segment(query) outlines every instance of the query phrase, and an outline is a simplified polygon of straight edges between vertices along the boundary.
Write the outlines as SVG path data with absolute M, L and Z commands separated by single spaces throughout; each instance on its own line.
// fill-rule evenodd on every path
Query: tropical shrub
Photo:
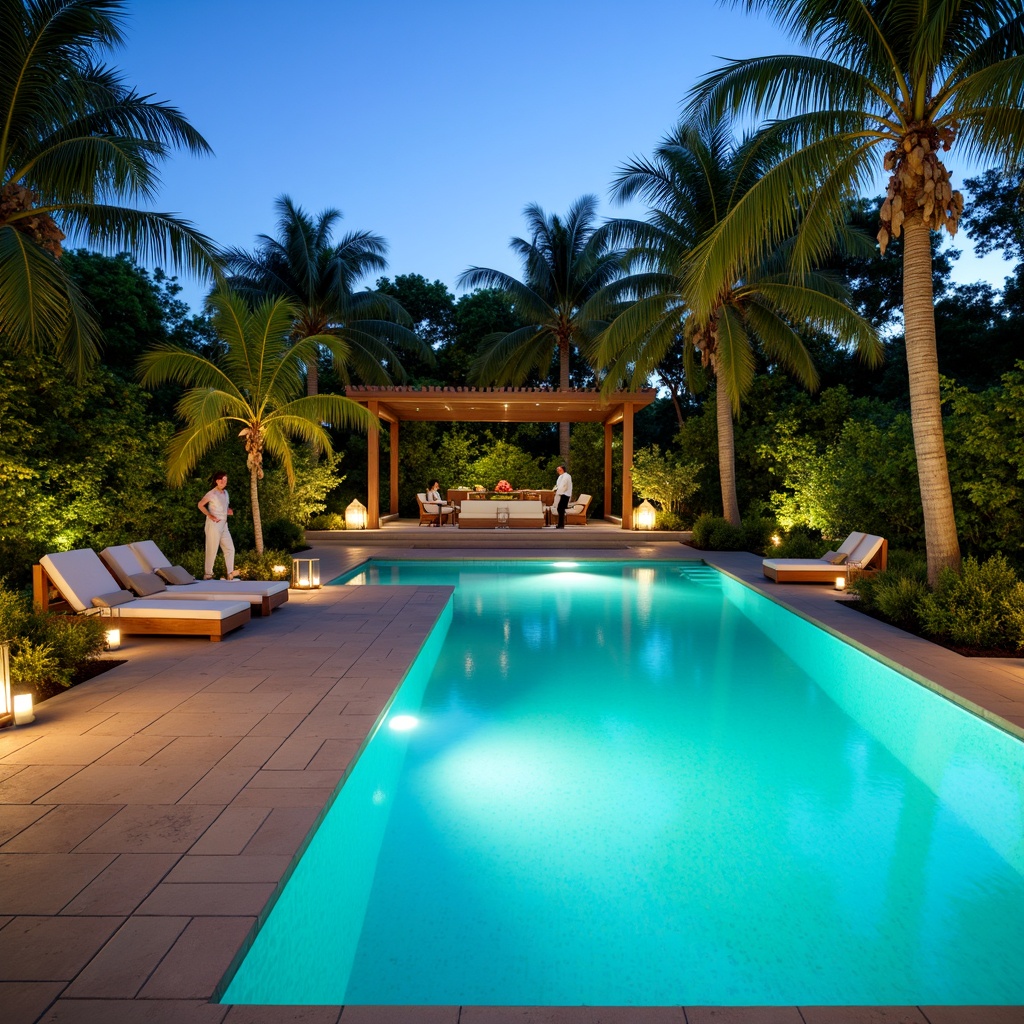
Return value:
M 1018 651 L 1024 648 L 1024 586 L 1004 556 L 996 555 L 983 562 L 971 557 L 964 558 L 959 572 L 947 567 L 940 574 L 934 590 L 923 597 L 919 606 L 922 628 L 929 634 L 947 639 L 957 645 L 981 648 L 1007 647 Z
M 817 534 L 802 526 L 794 526 L 783 535 L 780 543 L 771 547 L 770 554 L 772 558 L 818 558 L 827 545 Z
M 265 544 L 272 549 L 291 551 L 297 550 L 305 545 L 304 530 L 289 519 L 277 518 L 267 523 L 264 528 L 264 534 Z
M 346 523 L 344 515 L 337 513 L 326 513 L 311 518 L 306 529 L 315 530 L 341 530 L 346 529 Z
M 513 488 L 538 488 L 545 485 L 549 474 L 541 465 L 540 460 L 533 457 L 514 444 L 500 440 L 493 440 L 489 450 L 472 463 L 470 473 L 473 485 L 479 483 L 488 489 L 494 489 L 498 481 L 510 481 Z
M 654 501 L 662 513 L 671 512 L 678 516 L 686 510 L 686 502 L 698 489 L 697 476 L 703 466 L 681 461 L 678 455 L 667 452 L 663 453 L 658 445 L 654 444 L 635 453 L 632 468 L 633 491 L 642 498 Z

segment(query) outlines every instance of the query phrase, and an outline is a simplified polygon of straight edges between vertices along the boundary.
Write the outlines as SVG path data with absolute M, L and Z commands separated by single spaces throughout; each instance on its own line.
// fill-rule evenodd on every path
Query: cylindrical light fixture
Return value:
M 108 628 L 105 633 L 106 645 L 106 649 L 111 651 L 119 649 L 121 644 L 121 632 L 119 628 Z
M 847 581 L 845 575 L 841 576 L 835 576 L 834 587 L 836 591 L 845 591 Z
M 14 695 L 13 702 L 13 716 L 15 725 L 25 725 L 31 723 L 34 719 L 33 698 L 31 694 L 25 693 Z
M 10 655 L 10 642 L 2 642 L 0 646 L 0 727 L 12 725 L 13 721 L 13 710 L 11 690 Z
M 294 558 L 292 564 L 292 577 L 291 588 L 296 589 L 317 589 L 321 586 L 319 562 L 319 558 Z

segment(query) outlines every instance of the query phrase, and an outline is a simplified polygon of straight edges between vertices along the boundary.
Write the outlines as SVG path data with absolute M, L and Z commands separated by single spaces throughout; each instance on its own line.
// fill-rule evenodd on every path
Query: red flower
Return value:
M 510 483 L 506 480 L 500 480 L 495 487 L 495 491 L 501 493 L 510 493 L 513 489 Z

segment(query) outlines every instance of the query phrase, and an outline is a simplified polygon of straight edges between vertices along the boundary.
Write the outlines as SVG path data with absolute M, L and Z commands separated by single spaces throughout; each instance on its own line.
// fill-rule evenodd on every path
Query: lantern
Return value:
M 653 530 L 655 525 L 656 515 L 656 510 L 646 498 L 634 512 L 634 524 L 636 529 L 647 530 Z
M 106 642 L 106 649 L 111 651 L 119 649 L 121 644 L 121 632 L 119 628 L 111 628 L 106 630 L 105 636 Z
M 367 508 L 356 498 L 346 507 L 345 514 L 346 529 L 352 530 L 359 529 L 367 529 Z
M 319 558 L 294 558 L 292 564 L 292 574 L 291 589 L 317 589 L 321 587 L 319 562 Z
M 25 693 L 15 695 L 13 699 L 13 717 L 15 725 L 25 725 L 34 721 L 33 698 L 31 694 Z
M 0 726 L 12 725 L 13 719 L 13 711 L 11 691 L 10 656 L 10 642 L 2 642 L 0 646 Z
M 835 576 L 834 587 L 836 591 L 845 591 L 847 581 L 845 576 Z

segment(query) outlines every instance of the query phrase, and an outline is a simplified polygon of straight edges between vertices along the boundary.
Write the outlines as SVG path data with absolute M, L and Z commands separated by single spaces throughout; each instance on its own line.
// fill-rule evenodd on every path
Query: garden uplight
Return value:
M 836 576 L 835 578 L 834 587 L 836 591 L 845 591 L 846 587 L 846 576 Z
M 0 643 L 0 726 L 6 726 L 11 724 L 13 720 L 13 713 L 11 691 L 10 658 L 10 646 L 8 642 Z
M 292 566 L 292 575 L 291 588 L 296 589 L 317 589 L 321 587 L 319 562 L 319 558 L 294 558 Z
M 25 725 L 34 721 L 33 698 L 31 694 L 24 693 L 15 695 L 13 699 L 13 717 L 15 725 Z
M 115 650 L 119 649 L 121 642 L 121 632 L 119 628 L 106 629 L 105 637 L 107 650 Z

